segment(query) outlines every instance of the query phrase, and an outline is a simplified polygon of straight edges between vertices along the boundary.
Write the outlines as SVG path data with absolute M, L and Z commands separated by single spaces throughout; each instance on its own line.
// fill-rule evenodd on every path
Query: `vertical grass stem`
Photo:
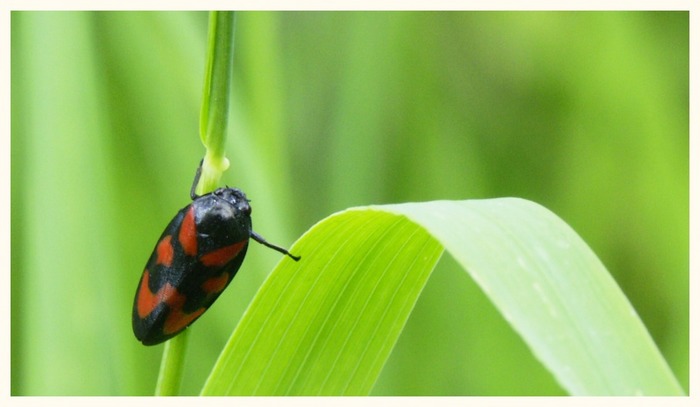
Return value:
M 200 116 L 200 137 L 206 149 L 200 180 L 195 192 L 201 195 L 216 188 L 223 172 L 228 168 L 229 162 L 225 155 L 225 145 L 232 76 L 234 29 L 234 11 L 211 11 L 209 18 L 208 51 L 202 105 Z M 155 394 L 161 396 L 178 395 L 181 382 L 189 329 L 165 343 L 164 351 Z

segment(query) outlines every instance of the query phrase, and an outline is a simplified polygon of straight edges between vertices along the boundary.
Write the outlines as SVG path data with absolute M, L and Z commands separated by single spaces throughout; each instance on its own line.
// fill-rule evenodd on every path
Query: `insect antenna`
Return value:
M 261 236 L 253 231 L 251 231 L 250 234 L 251 238 L 252 238 L 259 243 L 270 248 L 288 256 L 294 260 L 299 261 L 301 257 L 293 255 L 283 248 L 275 245 L 268 242 Z

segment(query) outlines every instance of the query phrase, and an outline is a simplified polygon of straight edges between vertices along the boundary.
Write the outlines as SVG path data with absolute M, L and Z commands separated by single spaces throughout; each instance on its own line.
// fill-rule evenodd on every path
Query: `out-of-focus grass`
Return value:
M 534 12 L 238 13 L 234 67 L 234 94 L 227 151 L 232 166 L 221 182 L 242 188 L 253 200 L 255 229 L 277 243 L 287 244 L 322 217 L 349 206 L 410 201 L 518 196 L 537 201 L 561 216 L 589 243 L 630 299 L 685 389 L 688 384 L 688 12 Z M 197 133 L 205 53 L 207 14 L 171 12 L 12 12 L 12 395 L 152 394 L 160 358 L 160 348 L 145 348 L 131 336 L 130 309 L 138 278 L 158 235 L 176 211 L 187 203 L 193 172 L 204 151 Z M 563 394 L 558 386 L 474 284 L 446 255 L 430 278 L 372 394 L 489 395 Z M 197 394 L 233 327 L 279 255 L 253 246 L 241 271 L 227 291 L 191 331 L 183 385 L 185 394 Z

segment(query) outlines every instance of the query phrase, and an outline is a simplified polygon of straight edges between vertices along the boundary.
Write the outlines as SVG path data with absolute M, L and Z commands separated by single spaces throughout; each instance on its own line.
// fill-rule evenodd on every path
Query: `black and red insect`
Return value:
M 205 312 L 229 284 L 241 266 L 245 256 L 250 238 L 290 257 L 296 261 L 301 258 L 291 254 L 285 249 L 269 243 L 252 229 L 251 212 L 249 201 L 243 192 L 235 188 L 219 188 L 208 194 L 197 196 L 194 192 L 202 172 L 199 164 L 190 193 L 192 202 L 178 212 L 165 229 L 147 263 L 138 285 L 133 305 L 132 320 L 134 335 L 145 345 L 154 345 L 166 341 L 184 330 Z

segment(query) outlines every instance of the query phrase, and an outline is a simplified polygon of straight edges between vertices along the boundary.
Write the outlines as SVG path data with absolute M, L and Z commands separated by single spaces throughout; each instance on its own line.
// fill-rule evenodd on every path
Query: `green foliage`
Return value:
M 155 396 L 171 396 L 179 394 L 183 371 L 189 334 L 192 330 L 187 330 L 165 343 L 163 349 L 163 355 L 159 371 L 158 379 L 155 390 Z
M 688 12 L 527 12 L 275 13 L 239 12 L 236 19 L 236 43 L 227 153 L 232 165 L 220 182 L 243 189 L 252 199 L 254 228 L 273 242 L 287 246 L 318 220 L 350 206 L 403 202 L 519 196 L 541 204 L 564 219 L 593 249 L 632 303 L 683 387 L 688 389 Z M 155 387 L 162 348 L 144 347 L 132 337 L 130 312 L 138 278 L 159 234 L 177 210 L 189 203 L 188 191 L 203 150 L 198 133 L 206 50 L 207 12 L 12 12 L 12 33 L 12 207 L 11 390 L 14 395 L 151 395 Z M 565 393 L 458 262 L 444 255 L 428 280 L 372 390 L 372 395 L 553 395 Z M 182 393 L 197 395 L 240 318 L 280 255 L 253 245 L 242 269 L 224 295 L 190 330 Z
M 325 219 L 304 235 L 293 249 L 304 256 L 304 262 L 281 261 L 261 288 L 231 338 L 203 390 L 204 395 L 368 395 L 442 251 L 438 239 L 480 285 L 510 323 L 520 333 L 536 355 L 572 395 L 682 395 L 682 390 L 630 304 L 590 248 L 562 221 L 546 209 L 530 202 L 513 198 L 475 201 L 443 201 L 379 206 L 349 210 Z
M 198 195 L 217 189 L 222 173 L 229 167 L 229 162 L 225 155 L 225 147 L 231 92 L 233 61 L 234 35 L 234 11 L 211 11 L 209 21 L 208 50 L 207 54 L 204 86 L 200 116 L 200 137 L 206 149 L 202 167 L 200 186 L 197 190 Z

